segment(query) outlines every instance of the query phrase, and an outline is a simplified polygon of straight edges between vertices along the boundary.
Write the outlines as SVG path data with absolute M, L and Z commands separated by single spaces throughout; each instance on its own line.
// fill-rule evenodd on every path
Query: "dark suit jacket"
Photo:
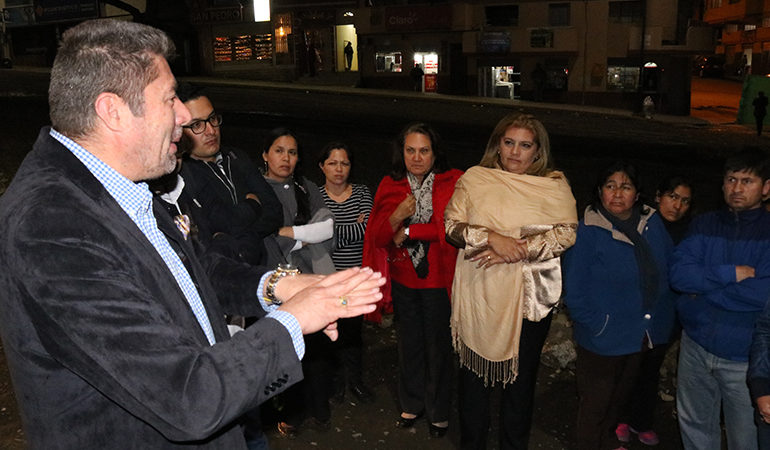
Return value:
M 187 262 L 207 310 L 218 343 L 210 347 L 175 280 L 156 250 L 98 181 L 68 150 L 51 138 L 45 128 L 0 202 L 0 293 L 0 330 L 30 447 L 44 449 L 107 448 L 201 448 L 224 449 L 245 448 L 241 430 L 232 423 L 237 417 L 301 379 L 301 368 L 288 333 L 276 320 L 264 319 L 230 339 L 223 318 L 224 313 L 202 267 L 165 212 L 156 207 L 155 217 L 172 245 L 187 256 Z
M 245 153 L 228 147 L 222 147 L 223 166 L 229 171 L 236 190 L 237 205 L 233 203 L 230 193 L 221 180 L 214 172 L 216 165 L 188 157 L 183 164 L 181 173 L 186 183 L 185 189 L 191 197 L 201 201 L 213 233 L 222 232 L 238 235 L 245 231 L 255 231 L 260 238 L 275 233 L 283 224 L 283 216 L 281 204 L 258 170 Z M 255 193 L 262 204 L 244 198 L 247 193 Z

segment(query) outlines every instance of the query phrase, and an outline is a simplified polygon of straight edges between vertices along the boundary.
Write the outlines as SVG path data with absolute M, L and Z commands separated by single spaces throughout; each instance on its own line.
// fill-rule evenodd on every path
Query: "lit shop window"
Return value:
M 276 53 L 289 53 L 288 37 L 291 33 L 292 35 L 291 14 L 278 14 L 274 19 L 276 43 Z
M 383 53 L 378 52 L 376 55 L 376 72 L 402 72 L 402 56 L 401 52 L 397 52 Z
M 253 35 L 245 35 L 222 37 L 215 37 L 214 42 L 214 54 L 215 62 L 249 61 L 258 60 L 268 60 L 272 59 L 272 34 L 255 34 Z
M 639 76 L 639 67 L 609 66 L 607 70 L 607 90 L 624 91 L 633 91 L 637 89 L 637 87 Z

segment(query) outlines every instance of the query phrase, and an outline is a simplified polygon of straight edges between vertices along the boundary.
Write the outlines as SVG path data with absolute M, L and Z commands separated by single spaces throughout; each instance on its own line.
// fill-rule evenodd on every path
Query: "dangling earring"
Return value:
M 265 160 L 263 160 L 264 166 L 263 173 L 266 174 L 268 173 L 268 162 Z

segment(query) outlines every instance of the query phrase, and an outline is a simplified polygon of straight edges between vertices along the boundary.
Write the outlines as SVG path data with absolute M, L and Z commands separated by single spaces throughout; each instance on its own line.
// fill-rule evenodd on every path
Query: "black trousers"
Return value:
M 451 399 L 451 389 L 452 355 L 449 322 L 451 309 L 450 302 L 446 289 L 411 289 L 392 281 L 392 293 L 398 340 L 399 368 L 399 399 L 402 411 L 413 414 L 426 413 L 429 422 L 434 423 L 448 421 Z
M 294 426 L 300 426 L 306 418 L 312 417 L 324 422 L 330 419 L 331 415 L 329 403 L 331 371 L 330 365 L 332 342 L 323 332 L 319 331 L 305 336 L 306 351 L 302 362 L 302 366 L 304 378 L 281 394 L 276 399 L 273 403 L 279 404 L 279 420 L 284 421 Z
M 549 330 L 553 314 L 549 314 L 539 322 L 523 321 L 519 352 L 519 371 L 515 382 L 502 388 L 502 394 L 500 410 L 500 449 L 516 449 L 527 450 L 533 412 L 534 394 L 541 351 Z M 463 366 L 460 370 L 459 405 L 461 428 L 461 449 L 485 449 L 490 422 L 490 396 L 496 387 L 490 385 L 485 386 L 482 378 Z
M 614 433 L 622 406 L 626 404 L 630 391 L 634 385 L 642 356 L 641 352 L 628 355 L 614 356 L 607 356 L 596 354 L 578 346 L 577 351 L 576 377 L 579 401 L 576 429 L 577 450 L 601 450 L 615 448 L 619 445 Z
M 621 411 L 620 422 L 629 424 L 634 430 L 642 432 L 653 429 L 654 413 L 658 396 L 658 386 L 660 378 L 660 369 L 662 365 L 670 344 L 662 344 L 642 353 L 637 377 L 629 396 L 628 401 Z
M 358 317 L 338 319 L 339 338 L 334 344 L 334 350 L 336 366 L 334 370 L 336 381 L 344 388 L 345 385 L 349 386 L 362 385 L 362 361 L 363 343 L 362 336 L 363 316 L 356 316 Z

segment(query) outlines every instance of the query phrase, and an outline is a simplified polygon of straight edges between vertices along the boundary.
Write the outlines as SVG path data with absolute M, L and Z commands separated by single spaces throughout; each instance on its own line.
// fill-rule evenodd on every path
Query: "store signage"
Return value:
M 424 92 L 437 92 L 437 74 L 426 74 L 424 77 Z
M 9 28 L 27 25 L 31 25 L 35 23 L 34 7 L 31 1 L 7 0 L 6 3 L 6 7 L 2 10 L 4 18 L 5 24 Z
M 427 6 L 421 7 L 385 7 L 385 25 L 387 30 L 392 31 L 417 31 L 440 30 L 451 29 L 452 21 L 452 14 L 451 6 L 443 6 L 431 7 Z
M 9 26 L 30 25 L 36 23 L 45 23 L 84 20 L 98 17 L 98 7 L 97 0 L 36 0 L 34 3 L 30 1 L 8 0 L 5 3 L 6 8 L 4 14 Z
M 195 25 L 215 23 L 222 23 L 243 22 L 243 15 L 242 6 L 210 8 L 197 11 L 191 12 L 191 23 Z
M 481 34 L 479 45 L 480 51 L 484 53 L 508 53 L 511 48 L 511 38 L 509 32 L 486 32 Z

